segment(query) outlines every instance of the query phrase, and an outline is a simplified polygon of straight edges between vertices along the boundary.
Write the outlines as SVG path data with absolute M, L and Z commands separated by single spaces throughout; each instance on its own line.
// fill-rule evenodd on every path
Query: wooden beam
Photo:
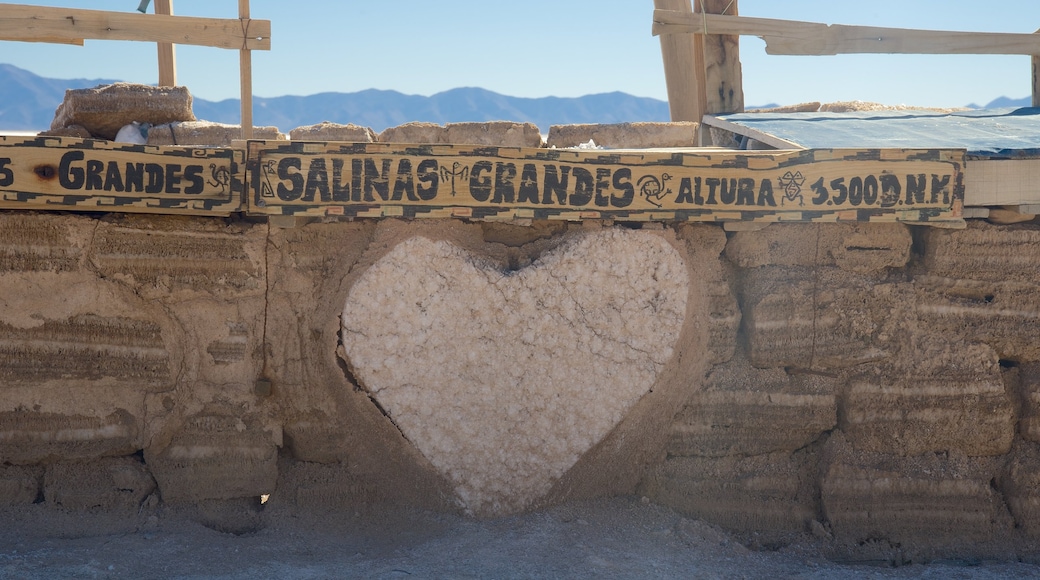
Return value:
M 240 51 L 240 75 L 241 139 L 251 139 L 253 135 L 251 69 L 251 52 L 244 44 Z M 249 31 L 252 27 L 250 16 L 249 0 L 238 0 L 240 24 L 243 31 Z
M 43 38 L 51 39 L 80 40 L 85 39 L 163 42 L 233 49 L 270 50 L 270 20 L 249 20 L 247 29 L 241 20 L 203 18 L 166 15 L 115 12 L 6 4 L 0 4 L 0 40 L 31 41 Z
M 1040 107 L 1040 74 L 1038 74 L 1038 69 L 1040 69 L 1040 53 L 1031 54 L 1032 84 L 1032 107 Z M 1040 30 L 1038 30 L 1035 34 L 1040 33 Z
M 708 35 L 703 38 L 706 90 L 706 113 L 712 114 L 744 112 L 744 97 L 742 87 L 742 74 L 739 56 L 739 35 Z M 737 15 L 737 0 L 700 0 L 700 12 L 711 14 Z
M 23 38 L 18 40 L 25 42 L 35 42 L 57 44 L 63 44 L 80 46 L 84 46 L 85 42 L 83 39 L 72 39 L 52 37 L 39 37 L 37 38 Z
M 659 9 L 654 12 L 653 34 L 661 36 L 692 33 L 727 34 L 758 36 L 766 40 L 766 53 L 777 55 L 828 55 L 862 53 L 909 54 L 1016 54 L 1027 55 L 1040 54 L 1040 35 L 1012 33 L 989 33 L 923 30 L 841 25 L 736 16 L 685 13 L 681 11 Z
M 706 87 L 703 46 L 701 37 L 692 35 L 667 35 L 660 38 L 671 119 L 673 121 L 691 121 L 700 122 L 707 108 Z M 690 0 L 653 0 L 656 8 L 693 14 Z
M 176 86 L 176 65 L 174 44 L 166 42 L 157 43 L 158 59 L 158 69 L 159 75 L 158 86 Z M 173 15 L 172 0 L 156 0 L 155 7 L 155 13 L 161 15 Z

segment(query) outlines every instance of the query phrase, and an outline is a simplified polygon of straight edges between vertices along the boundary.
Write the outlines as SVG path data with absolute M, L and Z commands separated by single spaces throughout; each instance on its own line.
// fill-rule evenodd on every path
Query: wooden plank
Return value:
M 655 10 L 653 31 L 655 35 L 687 34 L 706 31 L 711 34 L 727 34 L 759 36 L 766 42 L 766 53 L 777 55 L 828 55 L 862 53 L 912 54 L 1040 54 L 1040 36 L 1031 34 L 942 31 L 824 24 L 808 22 L 721 15 L 693 15 L 677 11 Z
M 247 176 L 247 213 L 262 215 L 381 217 L 462 217 L 485 220 L 529 219 L 655 221 L 961 221 L 963 150 L 865 150 L 739 151 L 630 151 L 479 147 L 473 146 L 249 141 Z
M 1040 69 L 1040 51 L 1031 55 L 1032 89 L 1032 107 L 1040 107 L 1040 74 L 1038 74 L 1038 69 Z M 1040 30 L 1038 30 L 1035 34 L 1040 33 Z
M 56 44 L 63 44 L 79 46 L 84 46 L 85 42 L 83 39 L 72 39 L 53 37 L 37 37 L 33 38 L 23 38 L 18 40 L 28 42 L 34 42 Z
M 0 4 L 0 40 L 31 40 L 40 38 L 118 40 L 173 43 L 235 49 L 270 50 L 270 20 L 250 20 L 248 29 L 244 29 L 240 20 L 142 14 L 135 12 L 116 12 L 7 4 Z
M 767 145 L 781 149 L 805 149 L 805 147 L 797 143 L 783 139 L 773 135 L 748 126 L 735 123 L 709 115 L 706 115 L 703 121 L 705 125 L 726 130 L 736 134 L 749 137 Z
M 744 101 L 741 65 L 739 58 L 739 35 L 708 35 L 703 38 L 705 71 L 706 113 L 711 114 L 744 112 Z M 737 15 L 737 0 L 700 0 L 701 12 L 712 14 Z
M 225 216 L 242 209 L 244 151 L 238 149 L 128 145 L 109 141 L 50 137 L 0 137 L 0 209 L 100 211 Z
M 240 130 L 242 139 L 251 139 L 253 135 L 253 115 L 251 77 L 251 51 L 244 46 L 240 51 L 240 99 L 241 115 Z M 249 0 L 238 0 L 239 15 L 244 31 L 251 28 Z
M 1040 204 L 1040 190 L 1036 185 L 1040 180 L 1040 159 L 1004 159 L 980 158 L 969 156 L 966 162 L 965 175 L 965 204 L 973 206 L 1011 206 Z
M 671 121 L 700 121 L 707 109 L 706 83 L 702 37 L 687 35 L 661 36 L 660 41 L 665 73 Z M 656 8 L 692 14 L 691 0 L 653 0 Z
M 159 80 L 157 86 L 176 86 L 176 70 L 175 49 L 173 43 L 163 42 L 157 43 Z M 155 9 L 155 14 L 166 15 L 173 15 L 172 0 L 156 0 Z

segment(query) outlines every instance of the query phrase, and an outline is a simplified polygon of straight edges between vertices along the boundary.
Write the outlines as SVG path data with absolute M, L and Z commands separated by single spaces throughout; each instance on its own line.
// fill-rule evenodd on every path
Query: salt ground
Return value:
M 1040 578 L 1040 565 L 990 561 L 951 561 L 896 567 L 877 565 L 844 565 L 827 560 L 812 536 L 778 551 L 750 551 L 732 537 L 701 521 L 685 518 L 668 509 L 629 497 L 561 505 L 521 516 L 476 521 L 455 515 L 403 510 L 309 516 L 268 510 L 264 515 L 267 526 L 255 533 L 238 536 L 214 531 L 175 513 L 160 513 L 158 518 L 142 518 L 129 529 L 117 529 L 127 524 L 98 523 L 99 516 L 50 512 L 41 517 L 42 506 L 4 512 L 0 517 L 0 579 L 84 578 L 299 579 L 334 578 L 934 578 Z

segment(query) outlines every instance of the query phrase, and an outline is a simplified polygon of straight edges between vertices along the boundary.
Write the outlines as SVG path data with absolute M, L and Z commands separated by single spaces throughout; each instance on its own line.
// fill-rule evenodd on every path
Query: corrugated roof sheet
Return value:
M 950 113 L 916 110 L 851 112 L 847 113 L 746 113 L 716 116 L 730 123 L 749 128 L 813 149 L 821 148 L 947 148 L 966 149 L 970 155 L 994 158 L 1040 157 L 1040 108 L 978 110 Z

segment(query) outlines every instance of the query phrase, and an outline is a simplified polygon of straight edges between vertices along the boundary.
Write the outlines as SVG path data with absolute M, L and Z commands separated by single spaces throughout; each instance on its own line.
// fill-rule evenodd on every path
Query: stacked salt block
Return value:
M 0 465 L 0 508 L 6 507 L 28 505 L 36 502 L 40 494 L 44 469 L 42 465 L 25 466 L 9 465 Z
M 738 270 L 730 279 L 739 281 L 745 350 L 711 371 L 704 389 L 691 395 L 674 423 L 666 461 L 645 481 L 645 490 L 654 498 L 739 532 L 812 531 L 839 540 L 839 557 L 867 557 L 867 546 L 885 545 L 893 562 L 908 555 L 890 553 L 898 545 L 922 558 L 954 553 L 997 554 L 1015 537 L 1013 522 L 1032 535 L 1036 530 L 1019 523 L 1039 512 L 1040 496 L 1034 485 L 1040 471 L 1032 426 L 1037 407 L 1036 338 L 1027 332 L 1038 276 L 1031 263 L 1038 230 L 1027 225 L 1003 228 L 973 223 L 966 231 L 921 230 L 921 261 L 910 262 L 911 239 L 907 227 L 899 224 L 794 224 L 732 235 L 724 255 Z M 759 523 L 750 514 L 771 514 L 781 500 L 789 503 L 789 519 Z M 815 522 L 797 514 L 814 514 Z
M 351 124 L 338 124 L 324 121 L 318 124 L 294 128 L 289 134 L 289 139 L 295 141 L 339 141 L 369 143 L 376 141 L 376 134 L 369 128 Z
M 460 504 L 471 514 L 500 515 L 520 511 L 544 496 L 574 463 L 619 424 L 631 408 L 653 388 L 671 357 L 685 320 L 689 280 L 684 259 L 662 235 L 619 229 L 606 229 L 572 237 L 531 265 L 510 275 L 450 243 L 415 236 L 400 243 L 362 275 L 350 292 L 343 313 L 343 350 L 358 380 L 426 459 L 453 484 Z
M 197 502 L 201 500 L 223 500 L 247 497 L 256 497 L 273 492 L 277 481 L 277 453 L 282 443 L 280 428 L 270 428 L 255 414 L 243 414 L 238 410 L 217 405 L 185 420 L 173 434 L 171 440 L 159 452 L 147 451 L 145 458 L 159 483 L 165 502 Z
M 44 478 L 44 500 L 65 509 L 80 510 L 99 508 L 110 510 L 121 510 L 133 513 L 137 511 L 145 500 L 156 490 L 156 483 L 149 471 L 142 462 L 135 457 L 112 457 L 90 462 L 63 462 L 47 466 Z
M 0 339 L 10 346 L 0 363 L 5 388 L 0 399 L 0 465 L 47 466 L 45 475 L 4 470 L 0 475 L 0 502 L 21 503 L 34 493 L 48 504 L 76 509 L 103 508 L 121 509 L 153 493 L 152 469 L 162 461 L 141 463 L 139 456 L 164 458 L 176 453 L 169 448 L 186 440 L 181 428 L 216 399 L 232 407 L 231 416 L 248 417 L 264 404 L 254 392 L 262 335 L 265 287 L 263 274 L 264 228 L 195 218 L 148 216 L 118 216 L 101 221 L 87 217 L 18 212 L 0 215 L 0 287 L 6 307 L 0 311 Z M 204 483 L 220 489 L 203 491 L 200 495 L 225 497 L 273 487 L 278 424 L 265 415 L 251 424 L 266 435 L 263 460 L 234 461 L 242 455 L 242 443 L 231 436 L 215 437 L 204 450 L 230 477 L 265 478 L 262 485 Z M 158 480 L 159 493 L 179 496 L 177 474 L 164 473 Z M 81 493 L 68 486 L 79 480 L 91 482 Z
M 575 147 L 593 141 L 597 146 L 614 149 L 627 148 L 696 147 L 699 124 L 695 122 L 636 122 L 638 123 L 551 125 L 546 146 L 560 148 Z
M 739 358 L 716 367 L 709 376 L 703 389 L 691 395 L 672 425 L 667 448 L 668 459 L 648 477 L 643 493 L 687 513 L 733 530 L 754 531 L 767 535 L 806 529 L 815 518 L 818 489 L 815 473 L 818 451 L 812 444 L 836 424 L 835 381 L 812 375 L 789 376 L 780 369 L 758 370 Z
M 56 110 L 51 127 L 51 131 L 60 131 L 65 128 L 79 126 L 95 137 L 112 140 L 123 126 L 136 122 L 157 125 L 180 121 L 196 121 L 192 109 L 192 97 L 186 87 L 163 87 L 126 83 L 116 83 L 111 85 L 102 85 L 94 88 L 67 90 L 64 100 Z
M 479 145 L 501 147 L 541 147 L 543 143 L 538 129 L 534 124 L 505 121 L 493 121 L 489 122 L 474 122 L 450 123 L 444 126 L 432 123 L 413 122 L 386 129 L 378 135 L 378 142 L 391 143 L 442 144 Z
M 904 547 L 937 545 L 962 551 L 976 549 L 975 544 L 989 544 L 989 550 L 1010 539 L 1014 523 L 1000 493 L 991 485 L 1002 461 L 993 457 L 973 458 L 953 453 L 930 453 L 912 456 L 858 450 L 839 430 L 829 439 L 824 450 L 821 490 L 825 514 L 836 537 L 850 544 L 879 539 Z
M 1029 225 L 999 227 L 973 219 L 966 230 L 955 232 L 931 230 L 925 232 L 924 271 L 914 278 L 921 290 L 918 313 L 922 321 L 938 332 L 988 344 L 994 347 L 1002 358 L 1020 362 L 1040 360 L 1040 341 L 1036 340 L 1036 321 L 1040 316 L 1040 255 L 1040 229 Z
M 207 121 L 196 121 L 173 122 L 154 126 L 148 130 L 147 144 L 158 146 L 196 146 L 229 147 L 234 141 L 242 138 L 240 125 L 218 123 Z M 253 127 L 253 139 L 286 140 L 286 135 L 280 133 L 277 127 L 269 126 Z
M 385 129 L 378 135 L 377 141 L 381 143 L 405 143 L 428 144 L 441 144 L 448 143 L 446 128 L 436 123 L 420 122 L 411 122 Z

